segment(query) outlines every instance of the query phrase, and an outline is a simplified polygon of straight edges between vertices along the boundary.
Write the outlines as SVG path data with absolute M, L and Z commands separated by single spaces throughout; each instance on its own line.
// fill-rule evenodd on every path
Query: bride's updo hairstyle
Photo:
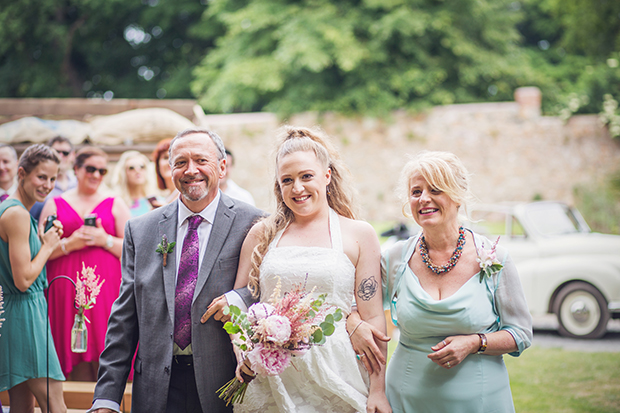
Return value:
M 260 266 L 267 251 L 276 234 L 294 220 L 294 214 L 285 204 L 279 184 L 278 171 L 280 161 L 287 155 L 300 151 L 310 151 L 315 154 L 319 162 L 325 169 L 331 169 L 331 179 L 326 192 L 328 206 L 340 215 L 352 219 L 356 219 L 356 212 L 353 206 L 349 171 L 342 162 L 339 155 L 326 135 L 320 130 L 300 127 L 284 126 L 278 130 L 277 148 L 275 157 L 276 163 L 274 184 L 273 188 L 276 201 L 276 209 L 274 213 L 261 221 L 265 230 L 259 235 L 260 239 L 252 254 L 251 262 L 252 266 L 249 279 L 249 288 L 255 297 L 259 296 L 259 284 Z
M 398 187 L 398 191 L 399 195 L 404 202 L 403 207 L 403 214 L 408 217 L 411 217 L 409 200 L 410 196 L 410 181 L 414 174 L 419 173 L 427 182 L 431 186 L 445 193 L 454 202 L 465 210 L 467 202 L 471 201 L 473 197 L 469 189 L 470 175 L 466 168 L 457 156 L 450 152 L 434 151 L 421 151 L 415 156 L 410 158 L 402 170 Z

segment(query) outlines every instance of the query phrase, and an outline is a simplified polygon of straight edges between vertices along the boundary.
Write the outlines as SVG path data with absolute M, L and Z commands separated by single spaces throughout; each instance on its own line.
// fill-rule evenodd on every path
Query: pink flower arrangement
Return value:
M 479 249 L 477 247 L 477 255 L 478 255 L 476 259 L 480 266 L 481 270 L 479 274 L 480 278 L 481 283 L 484 277 L 485 276 L 490 277 L 497 272 L 498 272 L 504 267 L 497 258 L 496 255 L 496 249 L 500 238 L 499 236 L 493 245 L 492 245 L 491 249 L 484 249 L 484 241 Z
M 84 263 L 82 263 L 83 268 L 81 274 L 78 271 L 76 282 L 76 290 L 75 303 L 78 308 L 78 313 L 83 314 L 85 310 L 93 308 L 97 297 L 101 291 L 101 288 L 105 280 L 99 281 L 99 275 L 95 274 L 96 267 L 86 267 Z M 90 321 L 85 317 L 88 322 Z
M 3 307 L 4 302 L 3 301 L 3 293 L 2 286 L 0 286 L 0 314 L 1 316 L 4 312 Z M 0 318 L 0 327 L 2 327 L 2 323 L 6 320 L 4 318 Z
M 230 306 L 225 310 L 225 314 L 230 315 L 232 319 L 223 326 L 229 334 L 235 335 L 235 344 L 240 350 L 244 358 L 248 360 L 256 374 L 263 376 L 273 376 L 282 373 L 291 363 L 291 358 L 303 355 L 313 345 L 322 345 L 325 341 L 325 337 L 331 335 L 335 330 L 334 324 L 342 319 L 342 311 L 337 307 L 332 313 L 333 306 L 325 305 L 326 293 L 316 298 L 312 297 L 313 289 L 310 293 L 306 293 L 303 285 L 297 285 L 280 297 L 281 284 L 279 280 L 268 303 L 256 303 L 249 308 L 247 313 L 242 313 L 238 307 Z M 228 403 L 242 403 L 247 386 L 252 378 L 246 379 L 243 383 L 234 378 L 218 390 L 219 397 Z

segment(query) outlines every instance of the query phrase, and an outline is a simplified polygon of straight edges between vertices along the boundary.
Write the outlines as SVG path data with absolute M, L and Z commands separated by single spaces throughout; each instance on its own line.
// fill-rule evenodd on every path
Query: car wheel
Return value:
M 600 338 L 605 334 L 609 315 L 607 307 L 607 303 L 600 291 L 591 285 L 583 282 L 573 282 L 562 288 L 557 297 L 555 303 L 555 312 L 558 318 L 559 324 L 559 331 L 561 335 L 576 338 Z

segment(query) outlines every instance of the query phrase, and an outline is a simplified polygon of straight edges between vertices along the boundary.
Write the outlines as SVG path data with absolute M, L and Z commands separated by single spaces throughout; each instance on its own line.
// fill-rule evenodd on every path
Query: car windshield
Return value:
M 551 236 L 563 234 L 577 233 L 581 231 L 578 219 L 566 205 L 549 203 L 551 204 L 539 204 L 529 205 L 526 211 L 526 217 L 541 234 L 547 236 Z

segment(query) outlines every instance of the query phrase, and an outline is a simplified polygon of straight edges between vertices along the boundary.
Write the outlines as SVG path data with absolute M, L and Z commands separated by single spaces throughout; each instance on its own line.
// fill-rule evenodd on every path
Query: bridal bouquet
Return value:
M 314 289 L 308 294 L 302 285 L 297 285 L 281 297 L 281 284 L 278 279 L 277 286 L 268 302 L 256 303 L 249 308 L 247 313 L 243 313 L 236 306 L 229 306 L 224 312 L 232 318 L 223 327 L 229 333 L 237 336 L 234 342 L 245 358 L 250 361 L 255 372 L 262 376 L 272 376 L 280 374 L 289 366 L 292 357 L 303 355 L 311 346 L 323 344 L 326 338 L 335 332 L 335 323 L 343 318 L 341 310 L 325 304 L 326 293 L 312 299 L 311 295 Z M 235 377 L 217 391 L 219 397 L 228 403 L 242 403 L 249 382 L 254 377 L 249 377 L 242 383 Z

